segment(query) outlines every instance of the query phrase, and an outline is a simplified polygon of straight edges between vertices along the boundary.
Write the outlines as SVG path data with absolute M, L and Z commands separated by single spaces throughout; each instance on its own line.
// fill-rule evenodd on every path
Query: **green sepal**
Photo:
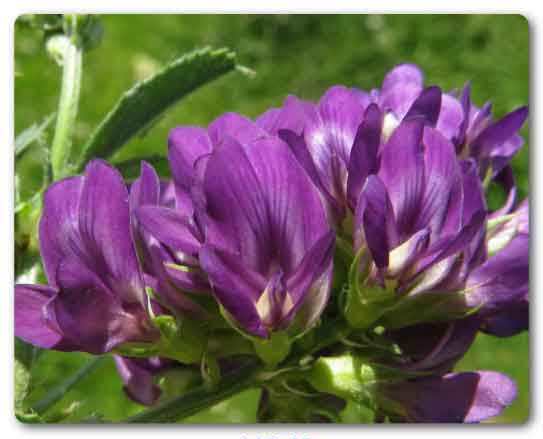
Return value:
M 212 388 L 216 386 L 219 383 L 221 375 L 220 368 L 216 357 L 212 354 L 207 351 L 203 355 L 201 362 L 201 374 L 205 384 Z
M 350 326 L 357 329 L 367 329 L 377 321 L 387 309 L 397 300 L 393 289 L 386 289 L 376 286 L 362 285 L 362 281 L 367 275 L 367 267 L 362 273 L 360 265 L 365 251 L 364 247 L 355 255 L 349 271 L 349 282 L 344 305 L 343 312 L 346 319 Z
M 255 351 L 261 360 L 267 365 L 271 367 L 274 367 L 287 357 L 290 351 L 291 345 L 291 340 L 286 332 L 273 332 L 269 339 L 254 339 L 253 342 Z
M 348 353 L 340 356 L 330 357 L 320 357 L 309 371 L 305 373 L 307 379 L 314 388 L 322 392 L 330 393 L 344 399 L 354 401 L 361 404 L 371 406 L 374 398 L 375 385 L 377 381 L 377 371 L 371 363 L 365 361 L 361 358 Z
M 426 323 L 446 321 L 463 318 L 477 312 L 478 308 L 471 308 L 467 306 L 465 298 L 465 293 L 461 291 L 453 292 L 434 292 L 422 293 L 411 296 L 406 296 L 399 300 L 396 304 L 385 310 L 378 322 L 388 329 L 396 329 L 421 323 Z
M 152 322 L 160 332 L 161 336 L 158 346 L 158 350 L 161 356 L 171 358 L 186 364 L 200 363 L 206 343 L 206 335 L 204 329 L 201 324 L 188 318 L 176 319 L 172 316 L 168 315 L 161 315 L 156 317 L 152 318 Z

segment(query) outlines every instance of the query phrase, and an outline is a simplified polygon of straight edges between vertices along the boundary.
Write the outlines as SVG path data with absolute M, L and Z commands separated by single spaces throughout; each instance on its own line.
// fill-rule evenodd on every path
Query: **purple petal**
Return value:
M 461 131 L 461 127 L 464 116 L 462 104 L 454 97 L 448 94 L 443 94 L 441 98 L 441 108 L 439 112 L 439 117 L 436 124 L 436 129 L 448 139 L 454 142 L 454 139 L 458 137 L 458 133 Z
M 263 277 L 241 265 L 236 257 L 204 245 L 200 252 L 200 263 L 208 275 L 217 299 L 228 312 L 247 331 L 257 336 L 266 337 L 268 333 L 262 322 L 255 305 L 259 296 L 264 290 L 266 286 L 266 281 Z
M 460 103 L 462 111 L 462 118 L 457 133 L 453 139 L 458 153 L 460 153 L 463 145 L 465 144 L 466 138 L 466 134 L 469 126 L 470 120 L 471 107 L 472 109 L 470 93 L 471 95 L 471 86 L 470 82 L 467 82 L 464 87 L 462 93 L 460 97 Z
M 490 258 L 486 262 L 471 273 L 467 279 L 466 288 L 466 298 L 469 306 L 482 306 L 485 311 L 504 309 L 510 305 L 524 300 L 529 289 L 529 235 L 520 234 L 503 249 Z
M 388 266 L 389 260 L 389 251 L 396 245 L 397 237 L 396 227 L 392 205 L 383 182 L 375 175 L 370 175 L 367 179 L 357 204 L 355 227 L 357 231 L 362 227 L 364 232 L 364 240 L 367 244 L 373 259 L 378 268 L 383 268 Z
M 383 119 L 383 115 L 376 104 L 370 104 L 366 110 L 363 121 L 358 129 L 351 152 L 348 167 L 347 196 L 352 209 L 355 209 L 360 193 L 368 175 L 375 174 L 378 170 L 378 160 L 377 155 L 380 142 Z
M 51 326 L 47 324 L 44 318 L 44 306 L 56 295 L 57 290 L 50 287 L 38 285 L 15 285 L 15 335 L 30 344 L 46 349 L 53 349 L 60 344 L 63 338 L 61 333 Z
M 124 310 L 118 298 L 113 295 L 98 277 L 79 263 L 65 261 L 59 267 L 57 278 L 62 288 L 54 298 L 47 303 L 45 312 L 47 321 L 51 323 L 55 322 L 67 339 L 81 350 L 95 354 L 101 354 L 109 351 L 121 343 L 128 341 L 151 341 L 153 334 L 150 328 L 145 326 L 147 324 L 143 309 L 134 310 L 130 313 Z
M 175 251 L 186 253 L 194 257 L 196 257 L 201 246 L 201 242 L 198 238 L 197 230 L 191 219 L 177 210 L 158 206 L 147 205 L 139 208 L 135 211 L 135 215 L 142 227 L 152 236 Z
M 397 120 L 402 120 L 415 100 L 419 95 L 423 88 L 423 75 L 420 69 L 416 66 L 412 64 L 403 64 L 396 67 L 385 76 L 382 86 L 379 101 L 381 108 L 385 111 L 392 110 Z
M 81 193 L 78 220 L 80 237 L 85 253 L 84 258 L 89 268 L 105 277 L 105 281 L 115 293 L 126 303 L 138 303 L 143 304 L 146 300 L 138 262 L 131 234 L 128 192 L 121 175 L 113 168 L 104 161 L 94 160 L 87 165 L 83 187 Z
M 441 89 L 435 86 L 431 86 L 423 90 L 411 106 L 408 111 L 403 120 L 418 119 L 422 119 L 427 125 L 434 126 L 436 125 L 438 118 L 440 114 L 442 94 Z
M 287 130 L 279 130 L 278 136 L 282 140 L 289 146 L 292 152 L 300 164 L 304 169 L 312 181 L 322 194 L 329 205 L 334 212 L 337 218 L 341 218 L 345 215 L 344 208 L 331 194 L 326 187 L 326 182 L 323 183 L 311 156 L 306 146 L 304 138 L 305 137 L 296 135 L 293 131 Z
M 398 229 L 401 236 L 408 235 L 415 231 L 414 226 L 419 213 L 424 190 L 424 159 L 422 147 L 423 123 L 419 120 L 413 120 L 402 123 L 394 132 L 384 147 L 381 154 L 381 166 L 378 174 L 386 187 L 395 212 Z
M 511 337 L 529 329 L 529 304 L 527 295 L 525 300 L 519 301 L 510 305 L 506 308 L 497 312 L 484 317 L 481 326 L 481 331 L 499 337 Z
M 404 243 L 392 249 L 389 253 L 389 260 L 387 268 L 387 276 L 395 277 L 401 274 L 404 270 L 408 269 L 411 265 L 423 252 L 428 246 L 430 235 L 430 231 L 427 229 L 422 229 L 416 233 Z
M 213 121 L 208 128 L 208 133 L 212 143 L 215 146 L 222 144 L 229 136 L 242 145 L 248 144 L 258 139 L 264 138 L 269 136 L 268 133 L 257 125 L 251 120 L 245 117 L 235 113 L 225 113 Z
M 285 100 L 281 108 L 274 108 L 269 110 L 256 119 L 256 124 L 270 134 L 277 135 L 280 130 L 287 130 L 291 131 L 297 135 L 302 135 L 307 117 L 311 117 L 311 114 L 315 114 L 316 108 L 314 104 L 299 99 L 295 96 L 288 96 Z
M 476 157 L 483 156 L 488 156 L 492 154 L 494 150 L 504 143 L 517 133 L 525 121 L 528 115 L 528 107 L 521 107 L 505 116 L 501 119 L 491 124 L 482 131 L 472 143 L 472 155 Z
M 40 250 L 49 285 L 54 287 L 58 286 L 55 277 L 61 260 L 74 252 L 74 248 L 79 241 L 78 223 L 79 203 L 84 177 L 72 177 L 53 183 L 46 191 L 44 197 L 44 205 L 39 227 Z
M 294 270 L 292 274 L 286 281 L 287 288 L 292 297 L 293 302 L 295 307 L 315 282 L 326 272 L 330 269 L 332 264 L 336 237 L 334 231 L 330 231 L 322 236 L 305 255 L 298 267 Z
M 394 342 L 398 344 L 403 354 L 413 360 L 404 368 L 415 371 L 430 370 L 437 372 L 450 370 L 458 359 L 462 358 L 474 341 L 481 322 L 476 318 L 469 318 L 447 323 L 420 324 L 392 331 L 388 335 Z
M 385 390 L 387 396 L 403 406 L 407 416 L 407 420 L 411 422 L 436 423 L 475 423 L 499 415 L 505 407 L 509 406 L 516 397 L 517 391 L 514 382 L 506 376 L 497 372 L 489 371 L 453 373 L 438 377 L 431 377 L 390 385 Z
M 138 403 L 145 405 L 151 405 L 155 403 L 159 397 L 161 393 L 160 387 L 154 384 L 153 373 L 141 365 L 142 361 L 148 360 L 138 360 L 120 356 L 114 354 L 114 359 L 117 370 L 124 384 L 123 388 L 129 398 Z
M 213 245 L 240 255 L 240 260 L 255 272 L 268 273 L 269 267 L 278 264 L 287 276 L 298 264 L 307 250 L 329 229 L 321 201 L 315 188 L 284 142 L 272 138 L 256 142 L 243 148 L 234 141 L 223 143 L 223 147 L 216 150 L 208 162 L 204 185 L 209 216 L 205 239 Z
M 195 162 L 201 157 L 212 152 L 212 144 L 207 131 L 199 127 L 182 126 L 177 127 L 170 131 L 168 139 L 168 156 L 172 177 L 175 183 L 178 207 L 184 210 L 191 211 L 192 204 L 190 200 L 190 192 L 195 179 L 194 170 Z
M 347 176 L 347 167 L 351 150 L 357 130 L 363 118 L 364 109 L 358 94 L 353 90 L 340 86 L 336 86 L 329 89 L 319 101 L 318 114 L 308 117 L 304 132 L 307 148 L 319 173 L 321 180 L 328 190 L 341 204 L 345 203 Z
M 133 212 L 137 207 L 149 204 L 154 205 L 158 204 L 159 202 L 161 190 L 159 177 L 153 167 L 148 163 L 142 160 L 141 165 L 140 177 L 133 182 L 130 189 L 130 198 L 129 202 L 130 206 L 130 211 Z
M 461 176 L 459 167 L 456 159 L 455 146 L 436 130 L 428 127 L 424 131 L 423 141 L 425 148 L 425 173 L 424 194 L 420 205 L 415 229 L 419 229 L 425 227 L 429 227 L 434 235 L 439 232 L 449 213 L 449 201 L 454 192 L 455 186 L 461 185 Z

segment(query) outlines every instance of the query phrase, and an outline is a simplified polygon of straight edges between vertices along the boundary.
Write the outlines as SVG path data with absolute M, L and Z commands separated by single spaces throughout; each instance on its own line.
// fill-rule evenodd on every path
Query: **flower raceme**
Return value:
M 433 86 L 425 87 L 422 73 L 415 65 L 403 64 L 388 72 L 380 88 L 369 92 L 341 86 L 331 87 L 316 104 L 289 95 L 282 107 L 267 110 L 254 121 L 234 113 L 225 113 L 205 128 L 183 125 L 172 130 L 167 141 L 171 180 L 161 180 L 151 165 L 142 161 L 140 176 L 128 185 L 112 166 L 100 160 L 90 161 L 83 175 L 55 182 L 45 193 L 40 229 L 40 248 L 48 285 L 15 285 L 15 335 L 41 348 L 97 354 L 112 352 L 127 395 L 141 404 L 153 404 L 161 393 L 153 377 L 180 362 L 191 367 L 210 357 L 209 346 L 221 346 L 213 352 L 220 365 L 229 355 L 254 353 L 272 368 L 292 352 L 300 353 L 323 324 L 336 318 L 347 329 L 329 350 L 311 352 L 317 359 L 313 366 L 363 363 L 369 371 L 395 371 L 369 388 L 373 403 L 392 420 L 419 422 L 477 422 L 497 414 L 514 399 L 517 390 L 509 378 L 490 370 L 456 374 L 453 366 L 466 353 L 479 331 L 505 338 L 528 329 L 529 210 L 527 201 L 518 204 L 510 161 L 523 143 L 518 133 L 528 114 L 524 106 L 493 122 L 488 104 L 479 109 L 471 103 L 469 84 L 458 97 Z M 508 200 L 498 211 L 491 212 L 485 202 L 485 190 L 492 179 L 505 188 Z M 309 385 L 342 398 L 353 392 L 325 384 L 310 373 Z M 376 349 L 357 358 L 359 345 L 375 338 L 383 345 L 369 343 Z M 221 345 L 217 333 L 236 339 L 236 348 Z M 446 403 L 436 404 L 436 394 L 451 393 Z

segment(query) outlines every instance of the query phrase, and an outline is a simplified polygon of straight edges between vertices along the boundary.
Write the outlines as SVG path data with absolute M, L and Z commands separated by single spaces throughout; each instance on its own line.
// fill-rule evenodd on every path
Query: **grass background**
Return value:
M 529 103 L 529 27 L 525 17 L 501 15 L 307 15 L 102 15 L 105 32 L 102 44 L 85 56 L 79 120 L 76 126 L 76 146 L 83 142 L 125 89 L 151 74 L 171 59 L 189 50 L 207 45 L 218 47 L 227 46 L 237 51 L 239 62 L 255 70 L 256 75 L 252 80 L 238 73 L 232 73 L 199 90 L 175 106 L 142 138 L 135 138 L 119 152 L 115 160 L 142 156 L 153 152 L 165 154 L 168 129 L 179 124 L 206 125 L 224 111 L 234 111 L 254 117 L 270 106 L 278 106 L 288 93 L 315 100 L 330 86 L 337 83 L 367 89 L 379 86 L 385 73 L 397 63 L 414 61 L 424 69 L 428 84 L 438 84 L 445 90 L 460 88 L 468 80 L 472 80 L 472 98 L 477 105 L 492 100 L 494 114 L 499 117 L 518 106 Z M 15 27 L 15 121 L 16 133 L 54 111 L 57 103 L 60 83 L 60 70 L 45 54 L 40 36 L 36 31 Z M 458 366 L 460 370 L 489 369 L 505 372 L 517 381 L 519 397 L 495 422 L 523 422 L 529 417 L 529 342 L 528 333 L 504 340 L 480 335 L 471 350 Z M 112 361 L 108 359 L 65 397 L 58 407 L 66 407 L 73 399 L 81 402 L 80 415 L 99 411 L 114 419 L 120 419 L 141 409 L 123 396 Z M 256 391 L 248 391 L 188 420 L 192 422 L 252 422 L 255 418 Z M 86 355 L 45 352 L 37 363 L 39 379 L 33 397 L 39 398 L 41 392 L 73 371 L 86 359 Z M 527 144 L 513 162 L 522 197 L 527 194 L 529 186 L 528 164 L 529 154 Z M 528 130 L 525 126 L 522 133 L 527 140 Z

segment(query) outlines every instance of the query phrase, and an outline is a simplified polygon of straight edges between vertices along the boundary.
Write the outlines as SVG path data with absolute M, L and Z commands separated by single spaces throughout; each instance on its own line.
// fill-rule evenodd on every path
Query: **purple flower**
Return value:
M 381 403 L 393 417 L 392 421 L 431 423 L 477 423 L 500 414 L 504 408 L 510 405 L 516 397 L 517 390 L 513 381 L 506 376 L 497 372 L 489 371 L 451 373 L 441 376 L 434 376 L 387 384 L 380 386 L 380 393 Z
M 156 357 L 144 358 L 132 358 L 114 355 L 114 359 L 117 370 L 124 384 L 123 389 L 127 396 L 134 401 L 143 405 L 152 405 L 157 401 L 161 394 L 160 387 L 154 383 L 154 376 L 170 366 L 172 362 Z
M 39 233 L 42 258 L 49 285 L 15 285 L 15 335 L 32 344 L 44 348 L 68 351 L 77 350 L 98 354 L 110 351 L 122 343 L 155 341 L 159 334 L 152 326 L 147 315 L 147 300 L 140 268 L 131 234 L 127 189 L 119 173 L 103 161 L 95 160 L 88 164 L 84 176 L 68 178 L 53 184 L 46 192 Z
M 202 180 L 202 190 L 205 201 L 205 209 L 202 213 L 205 232 L 205 243 L 199 254 L 201 264 L 208 275 L 216 297 L 227 312 L 243 330 L 260 337 L 268 337 L 272 331 L 287 329 L 294 320 L 300 331 L 313 324 L 323 310 L 329 295 L 332 276 L 332 259 L 335 237 L 327 223 L 324 210 L 317 192 L 285 143 L 274 137 L 268 137 L 243 144 L 231 137 L 225 137 L 208 158 Z
M 354 242 L 356 252 L 367 250 L 366 255 L 373 264 L 370 275 L 384 285 L 387 279 L 395 279 L 399 292 L 415 294 L 431 290 L 451 277 L 458 278 L 473 261 L 482 242 L 486 207 L 480 185 L 472 168 L 466 163 L 461 166 L 455 158 L 454 146 L 434 128 L 424 126 L 422 121 L 413 120 L 402 123 L 383 147 L 379 158 L 368 159 L 379 163 L 372 168 L 378 168 L 377 172 L 368 176 L 360 193 L 355 212 Z M 463 252 L 468 252 L 461 263 L 459 257 Z
M 133 231 L 139 252 L 146 285 L 158 292 L 160 303 L 174 313 L 194 313 L 202 315 L 203 311 L 194 301 L 189 298 L 187 293 L 200 294 L 208 292 L 210 288 L 205 275 L 199 267 L 197 256 L 202 237 L 191 216 L 183 214 L 183 210 L 174 208 L 177 200 L 173 184 L 165 185 L 161 183 L 153 167 L 143 161 L 140 176 L 132 185 L 130 192 L 130 208 L 133 215 Z
M 268 337 L 271 331 L 286 329 L 295 319 L 297 328 L 304 329 L 313 324 L 326 303 L 330 288 L 334 235 L 328 226 L 319 194 L 284 142 L 270 134 L 248 119 L 229 112 L 210 124 L 207 130 L 195 127 L 178 127 L 169 134 L 169 158 L 175 189 L 175 207 L 145 205 L 136 209 L 137 220 L 148 234 L 168 249 L 169 254 L 180 257 L 176 264 L 202 268 L 206 274 L 218 301 L 239 327 L 255 336 Z
M 172 300 L 176 301 L 176 309 L 194 309 L 194 304 L 186 299 L 186 295 L 178 291 L 198 294 L 209 292 L 210 286 L 205 275 L 200 268 L 199 253 L 204 241 L 204 233 L 198 213 L 198 203 L 202 204 L 201 181 L 206 163 L 215 145 L 221 144 L 223 139 L 230 136 L 243 143 L 268 135 L 250 120 L 234 113 L 226 113 L 210 124 L 207 130 L 199 127 L 181 126 L 173 129 L 170 133 L 168 141 L 169 150 L 168 155 L 172 177 L 172 184 L 167 188 L 170 192 L 173 187 L 173 196 L 162 201 L 159 179 L 152 167 L 146 164 L 142 165 L 142 171 L 131 192 L 131 203 L 140 239 L 146 252 L 144 259 L 152 265 L 146 267 L 147 281 L 161 290 Z

